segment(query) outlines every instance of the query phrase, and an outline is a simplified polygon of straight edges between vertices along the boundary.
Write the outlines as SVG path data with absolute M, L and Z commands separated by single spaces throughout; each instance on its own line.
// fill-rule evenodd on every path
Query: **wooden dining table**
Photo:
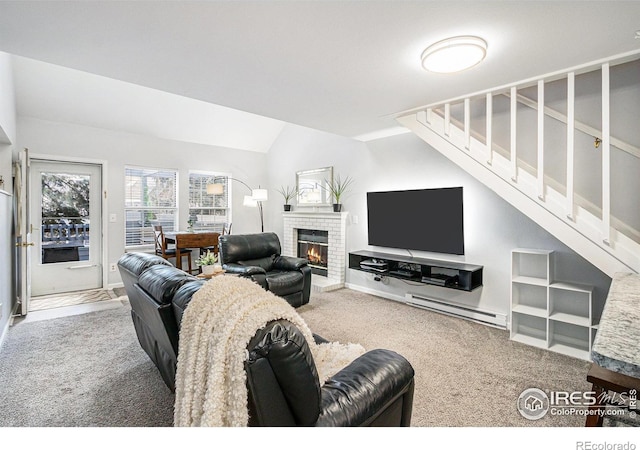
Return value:
M 182 269 L 182 254 L 193 249 L 200 249 L 213 248 L 214 253 L 218 254 L 218 240 L 221 233 L 202 230 L 195 230 L 193 231 L 169 231 L 164 233 L 165 242 L 175 244 L 176 252 L 176 266 L 178 269 Z

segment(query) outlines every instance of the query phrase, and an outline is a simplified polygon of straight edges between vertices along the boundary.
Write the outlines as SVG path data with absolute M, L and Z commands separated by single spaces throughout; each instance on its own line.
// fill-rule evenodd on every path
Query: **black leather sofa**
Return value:
M 410 426 L 414 387 L 414 370 L 406 359 L 393 351 L 381 349 L 369 351 L 336 374 L 321 386 L 313 359 L 306 341 L 297 327 L 285 320 L 277 320 L 269 323 L 254 336 L 247 348 L 249 355 L 246 366 L 250 426 Z M 180 325 L 183 315 L 193 295 L 206 282 L 173 267 L 161 258 L 154 255 L 135 253 L 127 253 L 120 258 L 118 264 L 132 309 L 131 314 L 140 344 L 158 368 L 167 386 L 174 391 Z M 314 336 L 317 342 L 325 341 L 320 336 Z
M 311 286 L 311 270 L 306 259 L 285 256 L 281 256 L 281 246 L 278 236 L 271 232 L 253 234 L 237 235 L 222 235 L 219 239 L 220 263 L 227 272 L 248 276 L 265 289 L 285 299 L 294 307 L 298 307 L 309 302 Z

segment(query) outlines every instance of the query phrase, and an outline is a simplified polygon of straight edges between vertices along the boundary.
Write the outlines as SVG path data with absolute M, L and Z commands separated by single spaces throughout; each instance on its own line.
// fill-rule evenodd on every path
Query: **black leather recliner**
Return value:
M 170 389 L 174 391 L 178 343 L 178 337 L 179 329 L 172 303 L 172 299 L 177 289 L 187 282 L 194 283 L 200 288 L 204 281 L 175 268 L 162 257 L 145 253 L 126 253 L 118 260 L 118 266 L 131 307 L 131 315 L 139 343 L 159 370 L 164 381 Z
M 249 357 L 245 364 L 248 392 L 249 426 L 332 426 L 336 427 L 355 426 L 410 426 L 414 387 L 414 370 L 407 360 L 393 351 L 382 349 L 371 350 L 358 358 L 333 376 L 321 386 L 314 361 L 306 341 L 297 327 L 285 319 L 271 322 L 256 334 L 247 347 Z M 325 339 L 314 336 L 318 342 Z
M 285 299 L 294 307 L 298 307 L 309 302 L 311 286 L 311 270 L 306 259 L 285 256 L 281 256 L 281 247 L 279 239 L 275 233 L 269 232 L 265 233 L 238 235 L 222 235 L 219 239 L 220 260 L 223 268 L 228 272 L 238 274 L 249 277 L 265 289 Z
M 253 337 L 247 347 L 248 355 L 246 366 L 250 426 L 409 426 L 412 412 L 414 385 L 414 370 L 406 359 L 393 351 L 380 349 L 369 351 L 338 372 L 321 386 L 313 358 L 307 343 L 299 329 L 285 319 L 270 322 Z M 167 386 L 174 392 L 180 322 L 193 295 L 206 282 L 168 265 L 162 258 L 144 254 L 128 253 L 121 257 L 118 263 L 132 308 L 132 316 L 140 344 L 158 368 Z M 326 342 L 323 338 L 313 335 L 317 342 Z

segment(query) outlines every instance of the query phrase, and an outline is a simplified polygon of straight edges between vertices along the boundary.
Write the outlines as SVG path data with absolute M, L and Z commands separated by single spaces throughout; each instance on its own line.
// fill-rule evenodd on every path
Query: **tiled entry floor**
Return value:
M 56 294 L 36 297 L 32 297 L 29 304 L 29 312 L 39 311 L 43 310 L 76 305 L 90 303 L 107 300 L 111 300 L 117 297 L 113 290 L 98 289 L 85 291 Z

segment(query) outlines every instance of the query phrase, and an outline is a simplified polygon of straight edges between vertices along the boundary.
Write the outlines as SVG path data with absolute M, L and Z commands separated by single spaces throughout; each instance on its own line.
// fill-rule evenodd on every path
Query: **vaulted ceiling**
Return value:
M 0 51 L 82 71 L 274 119 L 352 137 L 395 126 L 394 113 L 454 97 L 543 74 L 640 48 L 635 30 L 640 30 L 640 2 L 630 1 L 304 1 L 30 1 L 0 1 Z M 453 35 L 479 35 L 488 42 L 488 56 L 481 66 L 453 75 L 428 74 L 420 67 L 420 54 L 429 44 Z

